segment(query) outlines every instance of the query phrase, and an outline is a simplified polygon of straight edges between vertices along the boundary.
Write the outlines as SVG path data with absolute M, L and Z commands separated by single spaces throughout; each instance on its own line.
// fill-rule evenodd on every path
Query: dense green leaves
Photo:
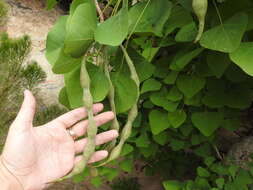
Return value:
M 128 10 L 127 6 L 124 6 L 117 14 L 117 15 L 111 17 L 103 23 L 99 24 L 95 32 L 95 40 L 100 43 L 103 44 L 107 45 L 116 46 L 120 45 L 127 36 L 128 32 Z
M 89 1 L 78 6 L 75 10 L 73 14 L 69 19 L 67 22 L 68 24 L 65 42 L 65 53 L 69 54 L 74 57 L 79 57 L 83 55 L 89 47 L 93 41 L 94 39 L 94 32 L 97 26 L 97 22 L 96 11 L 93 1 Z
M 243 35 L 246 30 L 248 22 L 248 19 L 246 14 L 242 13 L 237 14 L 220 25 L 213 28 L 212 28 L 204 33 L 200 41 L 200 43 L 203 47 L 214 50 L 228 53 L 232 52 L 238 48 L 241 42 Z
M 161 1 L 153 0 L 150 0 L 142 2 L 136 4 L 135 6 L 130 9 L 129 14 L 129 32 L 132 33 L 132 32 L 137 33 L 153 33 L 158 36 L 162 36 L 162 34 L 163 28 L 165 23 L 169 17 L 171 12 L 172 4 L 170 1 L 166 0 L 159 0 Z
M 216 154 L 213 148 L 223 148 L 215 136 L 215 131 L 221 127 L 231 131 L 237 130 L 241 125 L 241 112 L 250 107 L 253 99 L 252 84 L 253 69 L 251 65 L 253 48 L 252 41 L 252 10 L 253 2 L 249 0 L 230 0 L 209 2 L 205 32 L 199 44 L 192 43 L 197 33 L 196 16 L 192 17 L 192 0 L 147 0 L 128 3 L 129 9 L 126 5 L 127 0 L 123 1 L 111 1 L 108 9 L 104 12 L 105 22 L 96 23 L 100 18 L 96 12 L 93 0 L 74 0 L 70 7 L 69 16 L 62 16 L 48 34 L 46 56 L 52 66 L 52 70 L 58 74 L 65 74 L 65 87 L 60 91 L 59 98 L 60 103 L 71 109 L 82 106 L 83 92 L 80 83 L 80 63 L 84 56 L 88 59 L 87 68 L 91 80 L 90 89 L 95 102 L 103 101 L 107 111 L 111 110 L 108 93 L 110 85 L 104 73 L 108 70 L 104 62 L 109 64 L 108 68 L 115 91 L 115 101 L 117 116 L 120 123 L 120 133 L 127 120 L 129 111 L 137 101 L 138 115 L 134 122 L 131 134 L 120 155 L 125 158 L 112 162 L 112 167 L 117 163 L 119 168 L 98 168 L 98 176 L 92 179 L 92 183 L 96 186 L 101 185 L 103 179 L 111 181 L 117 176 L 120 169 L 126 172 L 131 172 L 133 168 L 133 158 L 143 158 L 152 164 L 145 167 L 146 172 L 164 174 L 164 179 L 185 179 L 190 173 L 195 173 L 197 177 L 192 180 L 182 182 L 168 180 L 163 183 L 165 190 L 202 190 L 206 189 L 215 190 L 221 189 L 230 190 L 247 189 L 247 185 L 252 183 L 252 173 L 224 164 L 216 159 Z M 136 69 L 140 82 L 139 92 L 133 80 L 127 63 L 118 45 L 126 47 L 128 53 Z M 190 150 L 189 159 L 185 159 L 186 153 Z M 108 124 L 101 129 L 107 131 Z M 140 92 L 139 101 L 137 98 Z

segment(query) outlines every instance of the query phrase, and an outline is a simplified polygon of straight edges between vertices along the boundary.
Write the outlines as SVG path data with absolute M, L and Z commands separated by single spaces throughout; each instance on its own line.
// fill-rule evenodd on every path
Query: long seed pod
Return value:
M 81 85 L 83 89 L 83 103 L 85 108 L 86 108 L 88 115 L 88 120 L 87 139 L 87 145 L 85 146 L 85 150 L 83 153 L 83 157 L 82 159 L 74 168 L 68 175 L 60 179 L 60 181 L 66 179 L 70 178 L 82 172 L 85 168 L 88 162 L 95 151 L 95 139 L 97 132 L 97 128 L 96 123 L 94 119 L 92 107 L 93 105 L 93 99 L 90 90 L 90 78 L 86 68 L 86 60 L 84 57 L 81 68 L 80 79 Z
M 208 5 L 208 0 L 192 0 L 192 7 L 194 11 L 195 15 L 196 15 L 199 21 L 199 26 L 198 33 L 195 39 L 194 43 L 198 42 L 200 39 L 203 33 L 205 25 L 205 18 L 207 13 Z
M 120 141 L 116 147 L 114 147 L 110 154 L 109 158 L 103 163 L 98 166 L 102 166 L 108 163 L 113 160 L 117 159 L 119 157 L 122 150 L 124 144 L 131 134 L 132 128 L 133 123 L 136 118 L 138 114 L 137 101 L 138 103 L 139 95 L 139 89 L 140 83 L 139 78 L 134 65 L 126 50 L 122 45 L 121 47 L 123 52 L 126 59 L 126 61 L 130 70 L 131 75 L 131 79 L 134 80 L 135 83 L 138 89 L 138 92 L 135 104 L 133 106 L 130 110 L 128 114 L 127 121 L 121 132 Z
M 116 112 L 116 108 L 114 98 L 115 100 L 115 90 L 110 77 L 109 66 L 109 62 L 108 64 L 107 58 L 104 62 L 104 71 L 107 78 L 109 82 L 109 89 L 110 87 L 108 97 L 110 104 L 111 109 L 115 116 L 112 122 L 111 129 L 113 129 L 119 131 L 119 123 L 117 119 Z M 110 150 L 113 148 L 114 148 L 115 144 L 116 144 L 116 140 L 113 140 L 109 145 L 107 149 Z

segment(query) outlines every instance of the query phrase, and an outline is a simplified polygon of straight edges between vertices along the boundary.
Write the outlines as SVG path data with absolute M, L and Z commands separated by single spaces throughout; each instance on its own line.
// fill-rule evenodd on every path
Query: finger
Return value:
M 100 126 L 110 121 L 114 118 L 114 113 L 110 111 L 109 112 L 105 112 L 98 115 L 94 117 L 95 122 L 96 120 L 96 125 L 99 126 Z M 79 137 L 85 134 L 87 130 L 88 122 L 88 120 L 83 120 L 85 121 L 81 121 L 74 125 L 71 129 L 72 130 L 73 130 L 75 134 Z
M 95 141 L 96 145 L 99 145 L 104 144 L 117 138 L 118 136 L 118 132 L 115 130 L 112 130 L 108 131 L 101 133 L 96 136 Z M 80 140 L 79 140 L 75 142 L 75 153 L 78 154 L 83 152 L 84 149 L 85 151 L 85 147 L 87 143 L 87 138 L 85 138 Z
M 52 121 L 52 123 L 56 123 L 62 125 L 66 128 L 70 127 L 80 120 L 85 118 L 86 116 L 87 118 L 87 112 L 85 108 L 83 107 L 81 107 L 73 110 L 67 113 L 66 113 Z M 99 103 L 93 105 L 93 110 L 94 114 L 95 114 L 103 110 L 103 104 Z
M 22 105 L 16 118 L 13 122 L 19 124 L 13 126 L 17 126 L 20 128 L 24 129 L 28 129 L 32 127 L 33 119 L 35 114 L 36 106 L 36 101 L 33 95 L 29 90 L 25 90 L 24 93 L 24 99 Z
M 104 159 L 108 156 L 108 152 L 104 150 L 100 150 L 102 151 L 96 151 L 92 156 L 88 163 L 92 163 L 100 161 Z M 75 165 L 81 161 L 83 157 L 84 156 L 77 156 L 75 159 Z

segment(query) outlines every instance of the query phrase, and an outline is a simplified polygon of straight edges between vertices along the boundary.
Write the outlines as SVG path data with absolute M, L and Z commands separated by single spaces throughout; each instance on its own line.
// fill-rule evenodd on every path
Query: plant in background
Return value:
M 1 34 L 0 43 L 0 103 L 0 107 L 1 111 L 0 116 L 0 127 L 1 141 L 0 145 L 1 149 L 5 141 L 5 138 L 7 134 L 8 128 L 11 123 L 16 116 L 18 110 L 21 103 L 23 99 L 23 89 L 29 88 L 35 92 L 36 92 L 36 86 L 39 82 L 45 78 L 45 74 L 38 65 L 34 63 L 28 66 L 24 67 L 22 65 L 30 50 L 31 43 L 29 37 L 25 36 L 18 39 L 13 39 L 9 38 L 7 34 Z
M 138 182 L 137 178 L 120 178 L 116 180 L 112 183 L 111 188 L 113 190 L 141 190 L 141 187 L 139 183 Z
M 238 188 L 238 184 L 245 189 L 250 188 L 251 182 L 241 181 L 241 175 L 248 179 L 252 179 L 252 174 L 244 169 L 239 169 L 233 173 L 221 173 L 231 167 L 225 161 L 227 150 L 223 151 L 222 136 L 221 129 L 236 136 L 241 123 L 241 113 L 250 108 L 253 100 L 253 70 L 251 66 L 252 59 L 253 5 L 252 0 L 241 0 L 239 5 L 237 0 L 218 1 L 166 0 L 123 1 L 119 0 L 110 2 L 87 0 L 74 0 L 70 7 L 69 14 L 61 17 L 49 33 L 47 39 L 47 49 L 46 56 L 52 66 L 52 70 L 57 74 L 63 74 L 65 79 L 65 87 L 60 91 L 59 100 L 62 104 L 71 109 L 85 105 L 86 99 L 104 103 L 108 109 L 112 110 L 118 115 L 111 125 L 111 129 L 118 129 L 121 134 L 120 139 L 106 147 L 111 153 L 109 159 L 98 165 L 89 166 L 85 171 L 77 170 L 82 173 L 75 177 L 75 181 L 82 181 L 89 168 L 95 174 L 91 180 L 92 184 L 99 185 L 104 180 L 112 180 L 121 170 L 132 172 L 134 160 L 139 159 L 147 163 L 145 171 L 150 174 L 159 172 L 164 178 L 164 188 L 170 190 L 178 190 L 183 189 L 190 190 L 219 189 L 232 190 Z M 109 7 L 114 7 L 109 17 L 105 18 L 103 13 Z M 86 75 L 82 74 L 81 67 L 85 64 L 87 71 Z M 206 164 L 207 160 L 213 158 L 212 166 Z M 88 136 L 91 143 L 94 139 L 93 134 Z M 104 4 L 105 9 L 101 10 L 99 3 Z M 109 129 L 108 124 L 100 130 Z M 205 21 L 205 32 L 201 35 Z M 194 43 L 196 36 L 199 43 Z M 197 23 L 200 25 L 198 35 Z M 224 186 L 220 178 L 224 178 Z M 191 162 L 186 160 L 192 158 Z

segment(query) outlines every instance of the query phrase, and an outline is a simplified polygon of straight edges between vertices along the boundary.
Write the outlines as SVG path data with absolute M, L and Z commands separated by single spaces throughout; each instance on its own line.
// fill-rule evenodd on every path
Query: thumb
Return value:
M 32 127 L 34 115 L 35 115 L 36 105 L 36 101 L 33 95 L 29 90 L 25 90 L 24 93 L 24 99 L 22 105 L 16 118 L 14 122 L 16 125 L 17 126 L 20 128 L 20 127 L 24 129 Z

